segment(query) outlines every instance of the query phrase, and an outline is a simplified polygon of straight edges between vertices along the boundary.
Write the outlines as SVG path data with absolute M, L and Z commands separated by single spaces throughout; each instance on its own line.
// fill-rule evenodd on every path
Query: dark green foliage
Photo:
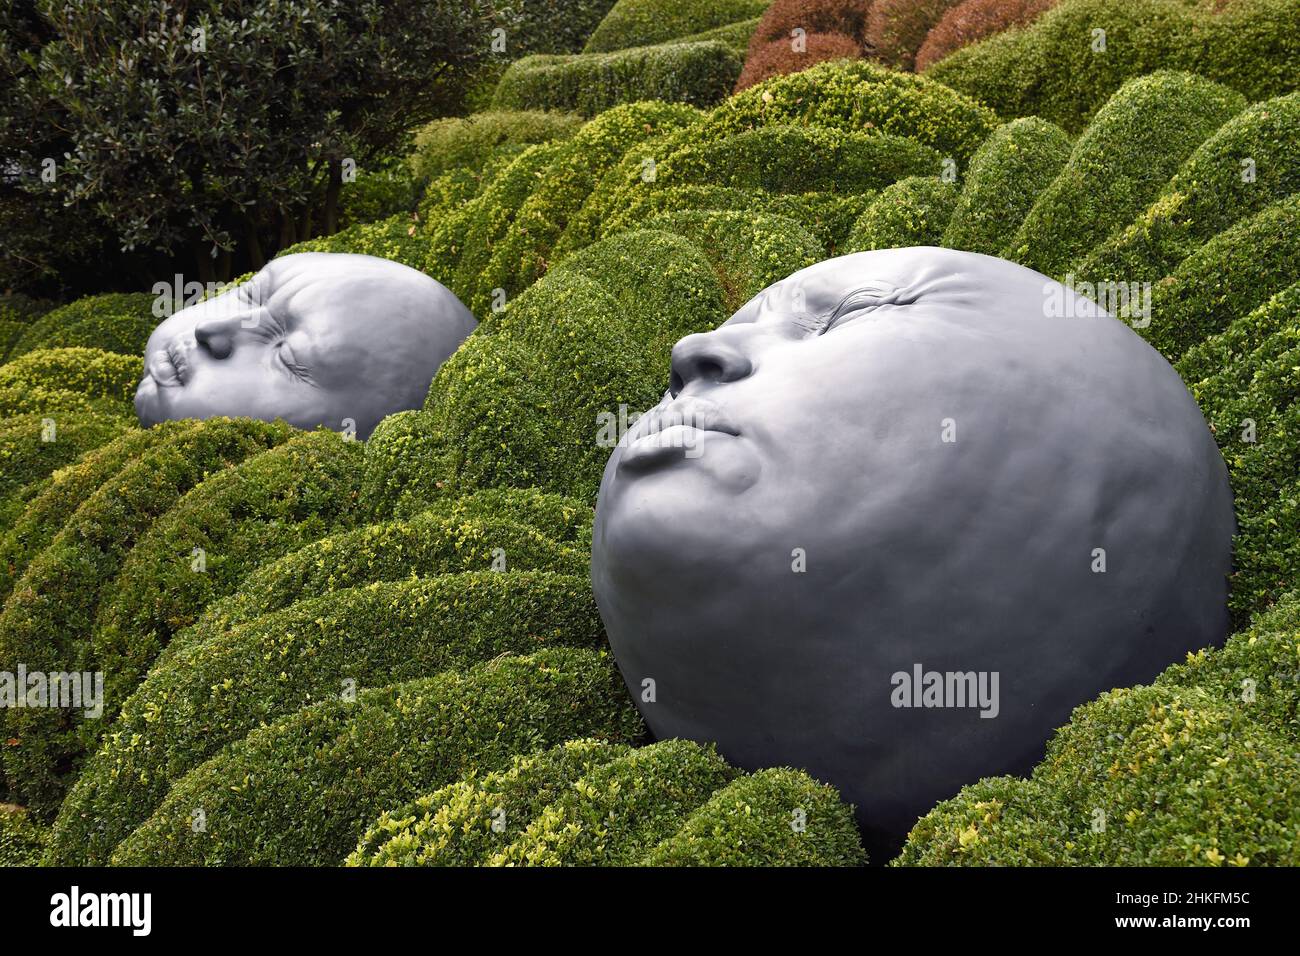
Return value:
M 114 580 L 105 588 L 92 635 L 92 657 L 105 672 L 106 714 L 111 717 L 141 679 L 156 656 L 176 632 L 192 624 L 211 601 L 235 590 L 253 570 L 333 531 L 345 529 L 355 522 L 364 446 L 327 430 L 298 434 L 278 447 L 251 457 L 204 480 L 152 525 L 122 562 Z
M 115 850 L 113 862 L 120 865 L 270 864 L 283 865 L 331 865 L 340 864 L 377 814 L 477 769 L 488 771 L 507 767 L 513 755 L 584 735 L 624 741 L 641 734 L 641 725 L 613 662 L 603 653 L 556 648 L 525 657 L 502 657 L 460 673 L 454 671 L 360 694 L 355 702 L 335 701 L 312 706 L 250 734 L 176 783 L 154 815 Z M 197 833 L 191 825 L 194 808 L 204 809 L 207 829 Z
M 768 0 L 618 0 L 590 36 L 585 48 L 586 53 L 605 52 L 672 41 L 760 16 L 768 6 Z
M 125 418 L 83 413 L 64 416 L 27 415 L 0 420 L 0 529 L 8 529 L 16 514 L 41 490 L 41 484 L 53 472 L 74 462 L 87 452 L 105 445 L 128 429 L 131 423 Z
M 678 830 L 637 862 L 642 866 L 859 866 L 867 863 L 850 807 L 844 804 L 834 788 L 818 783 L 803 772 L 787 768 L 766 769 L 737 779 L 717 792 L 685 820 Z
M 424 182 L 457 168 L 479 169 L 503 148 L 517 147 L 570 138 L 584 122 L 577 114 L 535 111 L 501 111 L 476 113 L 467 117 L 452 117 L 435 120 L 415 133 L 415 148 L 408 160 L 418 181 Z
M 1187 74 L 1163 71 L 1129 81 L 1107 102 L 1078 140 L 1062 172 L 1039 196 L 1002 256 L 1059 279 L 1076 259 L 1133 220 L 1198 146 L 1246 104 L 1239 93 Z M 1138 281 L 1130 277 L 1120 277 L 1122 281 Z
M 393 260 L 423 272 L 429 267 L 432 243 L 429 237 L 419 229 L 411 213 L 401 213 L 378 222 L 357 224 L 333 235 L 310 240 L 293 245 L 283 250 L 282 255 L 311 252 L 355 253 Z
M 188 431 L 179 431 L 169 440 L 137 458 L 87 498 L 40 554 L 34 557 L 14 585 L 0 616 L 0 670 L 15 672 L 20 662 L 32 671 L 97 670 L 78 643 L 90 633 L 101 595 L 137 539 L 188 490 L 213 471 L 236 463 L 289 437 L 289 427 L 245 420 L 211 419 Z M 2 754 L 7 786 L 40 816 L 51 815 L 74 776 L 81 752 L 75 730 L 82 717 L 82 711 L 22 708 L 0 713 L 1 731 L 10 742 Z
M 492 109 L 575 111 L 589 117 L 618 104 L 653 99 L 702 106 L 718 103 L 729 94 L 741 70 L 742 56 L 732 47 L 718 39 L 638 47 L 606 53 L 588 53 L 573 55 L 533 55 L 514 62 L 503 76 L 492 101 Z
M 0 867 L 30 867 L 39 865 L 49 835 L 46 829 L 31 818 L 27 811 L 17 806 L 0 804 Z
M 1078 268 L 1080 276 L 1093 281 L 1154 281 L 1173 271 L 1198 245 L 1269 204 L 1300 190 L 1300 151 L 1295 148 L 1300 135 L 1300 93 L 1259 102 L 1232 118 L 1195 150 L 1147 209 L 1124 230 L 1091 251 Z
M 372 688 L 470 666 L 509 653 L 529 653 L 551 646 L 603 647 L 604 634 L 587 579 L 538 571 L 481 571 L 380 583 L 330 592 L 241 624 L 172 655 L 138 687 L 62 806 L 51 849 L 53 862 L 104 865 L 114 847 L 153 812 L 173 781 L 257 727 L 312 704 Z
M 965 175 L 962 188 L 940 244 L 947 247 L 997 256 L 1016 232 L 1038 196 L 1059 174 L 1070 156 L 1072 144 L 1067 134 L 1053 123 L 1033 117 L 1013 121 L 998 128 L 976 152 Z
M 953 212 L 959 191 L 957 185 L 932 175 L 909 177 L 887 187 L 865 210 L 846 239 L 841 253 L 896 247 L 939 245 L 948 222 Z
M 57 340 L 70 335 L 74 329 L 88 323 L 87 328 L 95 328 L 94 322 L 101 323 L 106 328 L 130 329 L 149 323 L 156 325 L 159 319 L 152 314 L 156 296 L 148 293 L 108 293 L 99 295 L 86 296 L 66 305 L 46 311 L 28 323 L 25 331 L 10 350 L 9 358 L 14 359 L 28 352 L 60 344 Z M 140 348 L 125 354 L 143 354 L 143 343 Z
M 1036 115 L 1077 134 L 1095 113 L 1127 80 L 1162 69 L 1184 70 L 1228 86 L 1254 102 L 1294 91 L 1300 74 L 1300 36 L 1295 29 L 1295 0 L 1235 0 L 1219 13 L 1178 0 L 1066 0 L 1023 29 L 1005 32 L 960 50 L 930 68 L 926 75 L 980 100 L 1007 118 Z M 1105 31 L 1105 51 L 1098 50 L 1097 28 Z

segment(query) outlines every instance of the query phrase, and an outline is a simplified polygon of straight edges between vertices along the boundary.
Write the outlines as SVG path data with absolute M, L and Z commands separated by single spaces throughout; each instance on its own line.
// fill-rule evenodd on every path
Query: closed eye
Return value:
M 902 290 L 884 283 L 871 283 L 848 292 L 830 313 L 818 334 L 824 334 L 842 322 L 873 311 L 881 306 L 914 301 L 915 296 L 909 296 Z
M 296 361 L 288 343 L 282 341 L 274 349 L 275 357 L 286 372 L 296 379 L 313 385 L 310 369 Z

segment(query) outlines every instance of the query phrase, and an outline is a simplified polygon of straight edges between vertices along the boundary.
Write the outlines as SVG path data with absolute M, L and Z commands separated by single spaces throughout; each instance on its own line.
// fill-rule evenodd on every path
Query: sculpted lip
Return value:
M 700 457 L 703 452 L 704 433 L 739 436 L 740 431 L 717 404 L 705 399 L 693 397 L 682 397 L 654 408 L 641 417 L 625 438 L 626 446 L 622 459 L 622 463 L 640 466 L 660 461 Z
M 186 381 L 189 369 L 188 361 L 183 349 L 176 342 L 170 342 L 163 349 L 155 350 L 150 356 L 146 366 L 147 373 L 159 385 L 165 387 L 183 386 Z

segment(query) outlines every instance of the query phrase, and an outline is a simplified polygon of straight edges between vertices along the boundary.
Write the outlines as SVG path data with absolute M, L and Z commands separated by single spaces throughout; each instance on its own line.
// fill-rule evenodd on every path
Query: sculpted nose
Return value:
M 719 383 L 734 381 L 745 377 L 751 373 L 753 366 L 744 352 L 726 339 L 725 333 L 720 330 L 709 333 L 698 333 L 686 336 L 677 342 L 672 351 L 670 392 L 674 397 L 693 381 L 701 380 Z
M 195 327 L 195 338 L 200 348 L 210 353 L 212 357 L 219 360 L 227 358 L 233 352 L 235 331 L 239 326 L 239 321 L 237 317 L 226 316 L 203 319 Z

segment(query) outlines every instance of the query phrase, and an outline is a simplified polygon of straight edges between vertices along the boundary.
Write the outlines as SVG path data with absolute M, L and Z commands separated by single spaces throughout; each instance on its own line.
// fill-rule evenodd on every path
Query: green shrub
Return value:
M 210 602 L 236 589 L 251 571 L 331 532 L 349 527 L 358 515 L 357 501 L 363 461 L 363 444 L 322 430 L 298 434 L 275 448 L 253 456 L 200 482 L 149 528 L 122 562 L 114 580 L 104 590 L 91 639 L 94 660 L 105 673 L 106 712 L 111 718 L 173 634 L 193 623 Z
M 681 335 L 714 327 L 726 315 L 721 289 L 704 255 L 688 241 L 663 232 L 631 231 L 604 240 L 567 259 L 478 329 L 437 373 L 426 404 L 443 459 L 430 470 L 442 477 L 443 494 L 461 494 L 489 486 L 534 487 L 593 501 L 611 444 L 602 442 L 602 430 L 611 431 L 604 415 L 617 419 L 622 405 L 632 415 L 656 404 L 666 384 L 668 350 Z
M 0 319 L 0 363 L 4 362 L 12 348 L 26 331 L 27 327 L 26 323 L 10 320 Z
M 1108 101 L 1078 140 L 1062 172 L 1040 195 L 1002 256 L 1059 279 L 1076 259 L 1133 220 L 1199 145 L 1246 104 L 1240 94 L 1195 76 L 1163 71 L 1129 81 Z
M 130 699 L 62 806 L 51 848 L 52 860 L 65 863 L 103 865 L 114 847 L 153 812 L 174 780 L 258 727 L 308 706 L 349 693 L 467 667 L 506 654 L 526 654 L 551 646 L 603 647 L 604 634 L 587 579 L 538 571 L 483 571 L 378 583 L 309 598 L 189 646 L 152 671 Z
M 739 54 L 744 55 L 761 18 L 753 18 L 726 24 L 680 38 L 681 42 L 691 43 L 715 40 L 726 44 Z
M 586 739 L 571 741 L 542 752 L 515 758 L 509 769 L 480 776 L 474 774 L 395 810 L 385 811 L 360 839 L 356 850 L 346 859 L 347 866 L 459 866 L 480 865 L 554 801 L 564 795 L 591 770 L 632 752 L 627 745 Z
M 58 349 L 70 347 L 83 347 L 132 356 L 143 356 L 149 336 L 160 321 L 149 314 L 124 313 L 120 314 L 109 313 L 93 315 L 50 331 L 39 345 L 43 349 Z
M 718 40 L 637 47 L 612 52 L 569 55 L 532 55 L 514 62 L 502 77 L 492 101 L 492 109 L 538 109 L 572 111 L 589 117 L 618 104 L 650 99 L 704 106 L 719 102 L 729 94 L 741 70 L 742 58 L 730 45 Z
M 196 421 L 163 422 L 152 429 L 131 429 L 102 448 L 90 452 L 74 464 L 53 473 L 49 482 L 26 506 L 0 541 L 0 600 L 6 598 L 32 558 L 43 550 L 86 499 L 139 455 L 150 449 L 194 428 Z
M 83 392 L 23 383 L 11 383 L 0 386 L 0 419 L 26 415 L 58 416 L 95 413 L 110 417 L 122 417 L 131 415 L 131 404 L 120 399 L 94 398 Z
M 107 444 L 131 426 L 125 418 L 106 416 L 92 413 L 50 418 L 37 415 L 22 416 L 0 420 L 0 516 L 0 528 L 7 528 L 15 511 L 38 493 L 39 485 L 55 471 L 72 463 L 88 452 Z
M 567 139 L 574 135 L 582 124 L 582 118 L 575 114 L 531 110 L 483 112 L 464 117 L 452 117 L 435 120 L 415 133 L 415 149 L 408 160 L 418 181 L 424 182 L 458 168 L 478 169 L 488 163 L 501 149 Z
M 498 288 L 511 298 L 534 282 L 547 269 L 554 245 L 572 215 L 611 165 L 618 161 L 629 148 L 651 136 L 689 125 L 698 119 L 699 113 L 689 106 L 651 102 L 630 103 L 604 112 L 586 124 L 558 149 L 548 168 L 515 214 L 510 230 L 492 249 L 491 258 L 476 281 L 467 304 L 477 315 L 489 313 Z
M 342 861 L 377 814 L 477 769 L 488 771 L 506 767 L 514 754 L 585 735 L 626 741 L 642 731 L 619 673 L 604 653 L 556 648 L 525 657 L 502 657 L 461 673 L 451 672 L 361 693 L 355 702 L 335 701 L 315 705 L 258 730 L 177 781 L 153 816 L 117 848 L 111 860 L 118 865 L 268 864 L 283 865 L 335 865 Z M 207 827 L 197 832 L 192 825 L 194 808 L 203 809 Z
M 850 807 L 842 803 L 836 789 L 816 782 L 801 771 L 781 768 L 764 770 L 742 777 L 721 789 L 687 818 L 677 831 L 636 862 L 643 866 L 861 866 L 867 863 Z
M 334 234 L 300 242 L 281 250 L 280 256 L 306 252 L 322 252 L 362 254 L 392 260 L 424 272 L 428 267 L 432 242 L 428 235 L 419 229 L 410 213 L 401 213 L 378 222 L 356 224 Z
M 440 174 L 427 183 L 417 209 L 416 220 L 431 235 L 434 227 L 429 226 L 454 215 L 483 191 L 526 147 L 503 147 L 479 168 L 460 167 Z
M 941 242 L 943 246 L 996 256 L 1013 237 L 1038 196 L 1059 174 L 1070 156 L 1072 144 L 1067 134 L 1056 125 L 1035 117 L 1016 120 L 999 127 L 975 153 Z
M 573 545 L 555 540 L 533 526 L 489 513 L 497 499 L 474 496 L 449 502 L 409 519 L 379 523 L 325 537 L 251 573 L 237 592 L 213 602 L 194 625 L 176 634 L 159 659 L 159 665 L 181 650 L 252 619 L 290 606 L 301 598 L 372 583 L 464 571 L 489 570 L 504 559 L 506 570 L 547 570 L 578 576 L 589 573 L 588 530 L 579 530 Z M 527 516 L 542 523 L 541 509 Z
M 1223 84 L 1256 101 L 1294 91 L 1300 71 L 1300 42 L 1294 29 L 1294 0 L 1236 0 L 1220 14 L 1177 0 L 1066 0 L 1023 29 L 1008 31 L 962 49 L 931 67 L 925 75 L 986 103 L 1005 118 L 1036 115 L 1077 134 L 1111 95 L 1130 79 L 1162 69 L 1184 70 Z M 1095 28 L 1105 30 L 1105 51 L 1096 48 Z
M 355 169 L 355 179 L 342 185 L 339 203 L 339 226 L 344 229 L 358 224 L 371 223 L 394 216 L 408 216 L 416 210 L 419 193 L 411 168 L 404 158 L 390 157 L 368 167 Z
M 39 865 L 49 835 L 46 829 L 31 819 L 26 810 L 17 806 L 0 804 L 0 867 L 30 867 Z
M 892 860 L 890 866 L 1061 866 L 1073 862 L 1060 819 L 1063 815 L 1054 791 L 1029 778 L 999 777 L 982 779 L 963 788 L 957 796 L 940 802 L 915 824 L 899 856 Z
M 182 495 L 214 470 L 235 464 L 252 454 L 286 440 L 289 427 L 245 420 L 211 419 L 190 431 L 182 431 L 134 460 L 85 500 L 62 529 L 30 563 L 13 588 L 0 615 L 0 670 L 14 672 L 20 662 L 30 671 L 98 670 L 92 657 L 81 644 L 91 631 L 100 596 L 132 546 L 157 518 L 171 508 Z M 75 731 L 83 711 L 22 708 L 0 713 L 1 732 L 11 741 L 2 754 L 7 783 L 32 811 L 42 816 L 52 813 L 74 775 L 81 754 Z
M 0 366 L 0 388 L 29 389 L 46 389 L 79 393 L 91 399 L 103 399 L 129 406 L 143 373 L 143 361 L 139 355 L 127 355 L 90 348 L 49 348 L 28 352 Z
M 1300 135 L 1300 93 L 1259 102 L 1231 119 L 1195 150 L 1143 214 L 1125 229 L 1092 251 L 1078 268 L 1080 275 L 1092 281 L 1154 281 L 1172 272 L 1201 243 L 1269 204 L 1300 190 L 1300 153 L 1294 147 Z
M 1291 331 L 1293 318 L 1300 310 L 1300 283 L 1295 283 L 1275 295 L 1255 309 L 1235 319 L 1222 331 L 1205 339 L 1185 352 L 1176 365 L 1177 370 L 1197 398 L 1204 412 L 1219 404 L 1203 391 L 1203 383 L 1212 376 L 1231 371 L 1237 372 L 1230 386 L 1233 396 L 1244 389 L 1253 370 L 1246 360 L 1280 330 Z
M 1154 285 L 1151 300 L 1151 324 L 1142 334 L 1171 361 L 1175 361 L 1191 346 L 1228 326 L 1233 318 L 1249 312 L 1295 281 L 1295 264 L 1300 256 L 1300 194 L 1272 204 L 1214 237 L 1185 259 L 1174 273 Z
M 40 299 L 21 293 L 0 293 L 0 322 L 10 322 L 27 327 L 56 307 L 56 303 L 48 300 Z
M 767 7 L 769 0 L 618 0 L 590 36 L 585 47 L 585 53 L 599 53 L 678 40 L 705 31 L 759 17 Z
M 663 213 L 646 224 L 648 229 L 676 234 L 690 241 L 708 257 L 723 293 L 723 308 L 729 312 L 735 311 L 769 285 L 824 258 L 824 249 L 819 241 L 792 219 L 760 213 L 701 209 Z
M 634 864 L 658 843 L 675 833 L 689 813 L 738 775 L 710 746 L 704 747 L 686 740 L 668 740 L 643 747 L 594 767 L 543 809 L 516 838 L 484 862 L 490 866 L 613 866 Z
M 156 325 L 159 321 L 152 312 L 156 297 L 148 293 L 107 293 L 85 297 L 47 312 L 29 324 L 27 330 L 8 353 L 11 360 L 30 351 L 46 347 L 46 340 L 89 319 L 98 319 L 105 321 L 116 318 L 134 319 Z
M 939 245 L 956 202 L 959 190 L 955 183 L 947 182 L 936 175 L 908 177 L 884 189 L 858 220 L 846 240 L 843 253 L 895 247 Z

